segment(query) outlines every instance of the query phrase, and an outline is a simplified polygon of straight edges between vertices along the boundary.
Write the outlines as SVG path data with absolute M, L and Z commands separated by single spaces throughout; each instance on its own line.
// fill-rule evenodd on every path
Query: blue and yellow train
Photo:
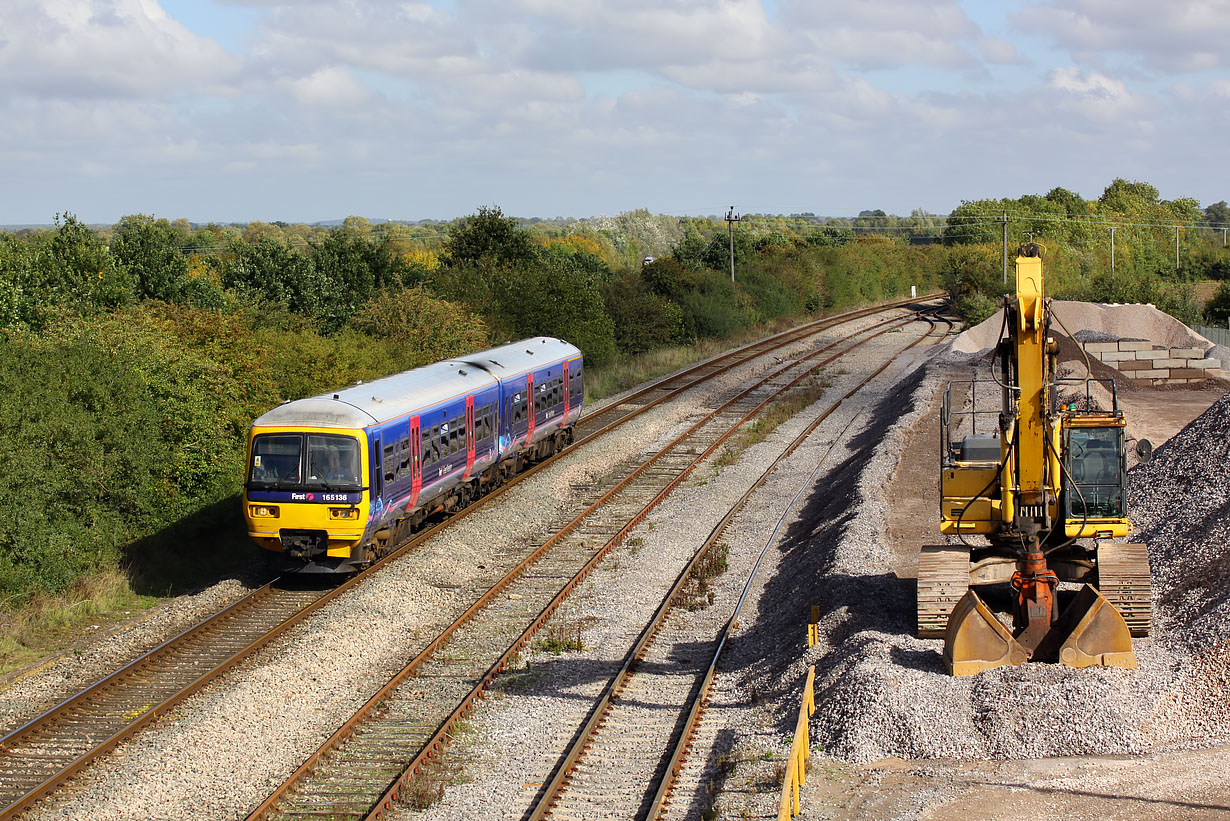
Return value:
M 260 546 L 277 554 L 283 569 L 304 572 L 347 572 L 356 570 L 387 553 L 430 515 L 459 509 L 520 471 L 526 464 L 549 456 L 569 444 L 583 405 L 583 361 L 579 349 L 559 339 L 537 337 L 437 363 L 333 393 L 285 403 L 258 418 L 250 428 L 244 506 L 249 534 Z

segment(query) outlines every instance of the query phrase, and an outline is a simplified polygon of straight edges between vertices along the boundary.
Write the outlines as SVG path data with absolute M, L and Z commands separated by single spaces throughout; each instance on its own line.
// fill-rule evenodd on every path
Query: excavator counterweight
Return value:
M 1124 415 L 1119 411 L 1113 380 L 1108 387 L 1113 407 L 1099 410 L 1091 394 L 1092 375 L 1066 380 L 1057 376 L 1057 345 L 1050 336 L 1052 311 L 1043 289 L 1042 260 L 1036 245 L 1025 245 L 1018 254 L 1016 292 L 1005 297 L 1000 340 L 996 347 L 991 378 L 949 383 L 941 412 L 941 531 L 958 543 L 923 547 L 918 574 L 918 628 L 920 637 L 944 637 L 944 662 L 952 675 L 966 675 L 1034 660 L 1058 662 L 1070 666 L 1136 667 L 1131 636 L 1148 634 L 1151 619 L 1148 558 L 1144 545 L 1116 543 L 1133 529 L 1126 516 Z M 1010 587 L 1012 625 L 1004 623 L 973 588 L 994 585 Z M 1083 401 L 1060 400 L 1060 390 L 1084 387 Z M 1083 584 L 1074 595 L 1064 589 L 1065 582 Z

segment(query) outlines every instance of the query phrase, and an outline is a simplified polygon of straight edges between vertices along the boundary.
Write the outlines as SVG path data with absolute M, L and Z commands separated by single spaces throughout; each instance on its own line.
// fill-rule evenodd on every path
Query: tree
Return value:
M 535 258 L 535 250 L 528 232 L 518 227 L 516 219 L 504 217 L 500 208 L 480 206 L 477 213 L 460 219 L 449 230 L 449 237 L 445 240 L 441 262 L 447 267 L 463 264 L 474 264 L 484 259 L 490 259 L 500 263 L 513 264 L 528 262 Z
M 345 226 L 331 231 L 322 238 L 312 243 L 310 256 L 317 275 L 328 282 L 319 312 L 329 331 L 338 329 L 356 309 L 373 297 L 377 289 L 387 284 L 393 261 L 387 244 L 374 245 L 365 237 Z
M 328 280 L 317 272 L 311 258 L 273 240 L 263 239 L 252 245 L 239 241 L 230 243 L 228 256 L 221 264 L 221 280 L 223 285 L 239 292 L 254 295 L 274 303 L 280 303 L 293 312 L 311 317 L 320 316 L 328 300 Z
M 1230 226 L 1230 207 L 1224 199 L 1222 201 L 1206 206 L 1203 210 L 1204 223 L 1212 227 L 1220 228 Z
M 135 277 L 136 297 L 173 301 L 178 299 L 188 268 L 187 260 L 180 249 L 181 239 L 180 232 L 166 220 L 144 215 L 124 216 L 116 227 L 110 248 L 113 255 Z
M 1137 214 L 1159 203 L 1160 196 L 1157 188 L 1144 182 L 1130 182 L 1122 178 L 1116 178 L 1104 191 L 1099 200 L 1105 207 L 1123 214 Z

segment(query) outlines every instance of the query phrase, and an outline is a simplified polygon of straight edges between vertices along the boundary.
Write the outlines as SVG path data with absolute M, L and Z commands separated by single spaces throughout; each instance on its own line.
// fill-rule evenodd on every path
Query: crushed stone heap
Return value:
M 949 677 L 941 662 L 942 641 L 915 638 L 913 580 L 897 576 L 883 523 L 887 488 L 877 459 L 887 459 L 889 474 L 901 451 L 905 418 L 892 427 L 858 485 L 857 514 L 811 545 L 816 569 L 815 599 L 824 603 L 819 627 L 821 642 L 806 655 L 817 667 L 813 747 L 822 754 L 861 763 L 887 758 L 1031 758 L 1073 755 L 1144 754 L 1170 749 L 1230 743 L 1230 705 L 1224 695 L 1230 673 L 1230 479 L 1230 396 L 1219 401 L 1174 439 L 1158 448 L 1153 462 L 1130 472 L 1131 515 L 1138 529 L 1132 540 L 1148 542 L 1155 586 L 1155 627 L 1153 637 L 1135 640 L 1139 670 L 1107 668 L 1074 669 L 1055 664 L 1027 664 L 965 677 Z M 914 408 L 927 408 L 927 398 L 949 374 L 933 372 L 915 393 Z
M 1151 462 L 1134 467 L 1128 474 L 1130 499 L 1137 532 L 1132 538 L 1148 544 L 1154 582 L 1156 616 L 1170 637 L 1196 654 L 1207 653 L 1230 637 L 1230 416 L 1230 394 L 1225 395 L 1168 442 L 1158 447 Z

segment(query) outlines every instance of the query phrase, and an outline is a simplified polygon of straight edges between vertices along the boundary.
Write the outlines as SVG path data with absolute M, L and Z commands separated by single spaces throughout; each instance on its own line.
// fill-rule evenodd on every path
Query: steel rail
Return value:
M 830 446 L 787 505 L 761 551 L 744 585 L 732 615 L 723 628 L 708 667 L 700 683 L 698 695 L 692 702 L 680 736 L 680 742 L 674 749 L 667 767 L 667 774 L 658 788 L 650 804 L 648 819 L 657 819 L 667 802 L 683 763 L 691 739 L 694 735 L 709 694 L 718 664 L 731 632 L 739 626 L 738 617 L 768 550 L 793 506 L 811 484 L 832 450 Z M 885 370 L 891 361 L 876 370 L 856 390 L 860 389 Z M 842 402 L 853 396 L 852 392 L 843 397 Z M 951 332 L 952 323 L 948 323 Z
M 623 489 L 627 488 L 661 458 L 732 405 L 790 369 L 808 361 L 844 341 L 839 340 L 774 370 L 708 414 L 642 464 L 548 539 L 439 635 L 345 723 L 249 816 L 253 819 L 270 816 L 282 801 L 334 751 L 339 749 L 358 728 L 379 715 L 383 706 L 398 688 L 409 679 L 467 623 L 489 604 L 519 576 Z M 610 537 L 602 547 L 594 549 L 586 563 L 539 613 L 522 633 L 486 671 L 430 738 L 376 803 L 369 817 L 378 817 L 427 760 L 443 746 L 455 723 L 469 713 L 477 699 L 513 656 L 523 648 L 557 607 L 619 541 L 699 464 L 742 424 L 773 399 L 771 395 L 750 411 L 699 455 Z M 796 379 L 773 394 L 784 392 L 832 359 L 863 343 L 865 338 L 821 364 L 809 366 Z M 895 323 L 904 326 L 915 319 L 887 319 L 871 327 Z M 851 333 L 849 338 L 868 333 L 868 328 Z M 867 338 L 873 338 L 892 329 L 885 329 Z
M 536 798 L 534 806 L 527 817 L 531 821 L 539 821 L 550 814 L 588 748 L 606 721 L 612 707 L 665 623 L 689 578 L 708 552 L 720 539 L 757 490 L 763 486 L 782 463 L 791 456 L 818 427 L 847 400 L 863 388 L 904 353 L 919 344 L 930 335 L 930 330 L 893 356 L 809 423 L 734 504 L 714 527 L 679 574 L 625 658 L 618 672 L 607 684 L 585 723 L 574 737 L 566 753 Z M 700 704 L 707 693 L 711 674 L 706 676 L 690 701 L 692 705 L 677 738 L 662 774 L 644 817 L 651 819 L 657 818 L 673 781 L 681 766 L 682 755 L 693 730 Z M 715 667 L 719 646 L 710 669 Z M 731 629 L 728 621 L 725 631 Z
M 313 612 L 364 581 L 367 574 L 358 574 L 309 602 L 231 656 L 155 703 L 145 704 L 125 714 L 136 713 L 127 724 L 81 754 L 70 759 L 64 767 L 0 810 L 0 821 L 6 821 L 24 811 L 102 755 L 296 625 Z M 276 579 L 134 659 L 117 670 L 0 738 L 0 755 L 17 751 L 39 730 L 72 715 L 93 698 L 148 671 L 152 665 L 193 642 L 203 642 L 224 623 L 256 608 L 277 593 Z M 921 297 L 825 318 L 725 353 L 661 379 L 615 403 L 585 416 L 581 421 L 600 416 L 656 390 L 670 391 L 581 437 L 572 447 L 591 440 L 713 376 L 716 370 L 671 389 L 666 384 L 716 366 L 735 367 L 775 349 L 831 328 L 872 314 L 920 303 L 934 297 Z M 462 519 L 457 515 L 416 535 L 371 567 L 394 561 Z M 468 516 L 544 467 L 551 459 L 534 465 L 475 501 L 464 512 Z

